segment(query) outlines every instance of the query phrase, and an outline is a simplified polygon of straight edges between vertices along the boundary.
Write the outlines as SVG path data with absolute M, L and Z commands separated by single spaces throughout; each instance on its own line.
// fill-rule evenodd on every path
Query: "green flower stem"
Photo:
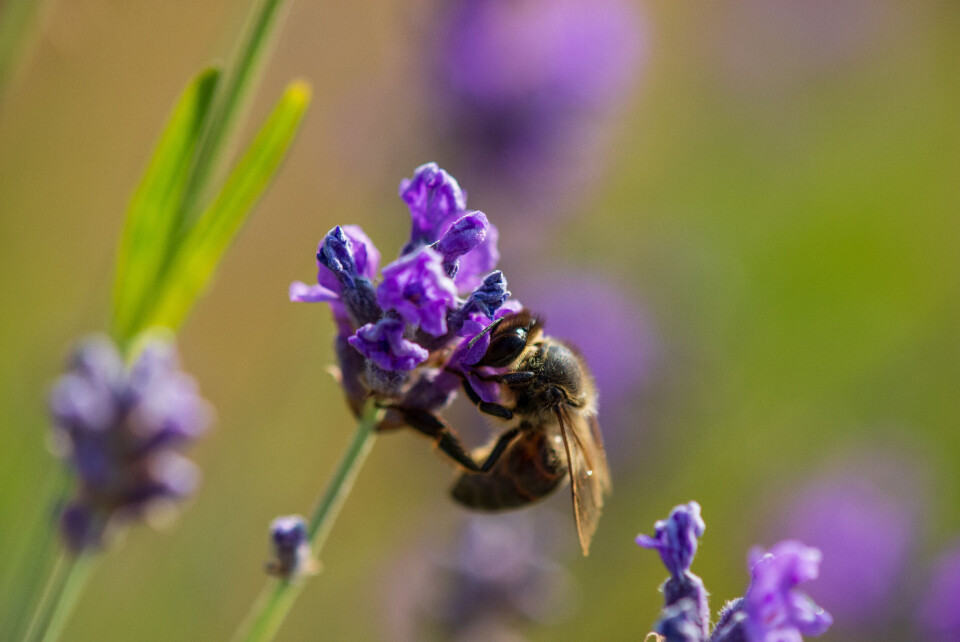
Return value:
M 81 594 L 97 556 L 87 554 L 78 556 L 64 551 L 54 568 L 46 588 L 32 619 L 30 627 L 25 637 L 25 642 L 53 642 L 58 639 Z
M 13 639 L 22 639 L 38 602 L 43 594 L 44 584 L 59 558 L 58 532 L 53 517 L 56 508 L 62 504 L 72 482 L 72 477 L 60 465 L 55 465 L 35 512 L 29 520 L 21 546 L 9 558 L 8 576 L 4 578 L 4 586 L 0 598 L 0 631 L 4 631 Z
M 316 560 L 351 489 L 355 479 L 373 444 L 376 434 L 374 429 L 381 419 L 382 411 L 372 401 L 368 401 L 365 407 L 352 440 L 309 519 L 308 528 L 312 554 Z M 268 582 L 233 638 L 250 642 L 272 640 L 303 587 L 303 577 L 289 579 L 282 578 Z

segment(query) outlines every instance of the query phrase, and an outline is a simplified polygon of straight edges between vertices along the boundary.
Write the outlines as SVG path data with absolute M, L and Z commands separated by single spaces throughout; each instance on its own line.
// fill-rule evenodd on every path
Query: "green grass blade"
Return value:
M 276 172 L 294 137 L 310 100 L 310 88 L 305 82 L 297 81 L 289 85 L 272 113 L 230 175 L 214 200 L 190 231 L 180 247 L 158 290 L 153 292 L 152 307 L 144 327 L 159 325 L 176 330 L 185 319 L 196 300 L 206 289 L 224 253 Z
M 185 89 L 175 107 L 139 185 L 132 198 L 127 212 L 125 227 L 119 247 L 113 301 L 113 328 L 115 336 L 123 343 L 138 332 L 137 322 L 147 299 L 151 297 L 162 267 L 173 250 L 173 241 L 177 233 L 175 213 L 188 180 L 190 167 L 220 74 L 218 69 L 209 69 L 200 73 Z
M 205 124 L 201 140 L 177 215 L 179 224 L 188 224 L 203 205 L 201 201 L 210 189 L 212 181 L 216 179 L 233 130 L 254 86 L 273 35 L 276 31 L 284 0 L 255 0 L 254 7 L 247 22 L 243 36 L 226 69 L 226 76 L 218 88 L 209 119 Z

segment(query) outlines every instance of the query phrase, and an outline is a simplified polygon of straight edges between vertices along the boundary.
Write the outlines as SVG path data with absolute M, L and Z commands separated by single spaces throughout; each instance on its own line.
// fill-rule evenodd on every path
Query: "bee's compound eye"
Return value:
M 518 328 L 493 338 L 483 358 L 477 365 L 481 366 L 500 367 L 507 366 L 518 358 L 526 347 L 527 330 Z

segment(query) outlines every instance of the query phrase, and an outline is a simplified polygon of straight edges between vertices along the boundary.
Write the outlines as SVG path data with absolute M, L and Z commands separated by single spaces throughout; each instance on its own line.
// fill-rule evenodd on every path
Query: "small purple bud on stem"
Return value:
M 311 550 L 306 522 L 302 516 L 298 515 L 277 517 L 271 524 L 270 532 L 274 558 L 267 565 L 267 572 L 272 575 L 290 579 L 315 572 L 315 564 L 311 556 Z

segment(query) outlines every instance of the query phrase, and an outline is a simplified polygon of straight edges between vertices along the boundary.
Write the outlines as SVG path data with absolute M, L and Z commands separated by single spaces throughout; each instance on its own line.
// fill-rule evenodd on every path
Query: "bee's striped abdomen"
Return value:
M 551 436 L 545 430 L 523 430 L 509 445 L 496 464 L 488 473 L 462 473 L 450 491 L 454 499 L 464 505 L 474 509 L 494 511 L 522 507 L 545 497 L 557 488 L 565 478 L 567 471 L 565 458 L 561 457 Z

